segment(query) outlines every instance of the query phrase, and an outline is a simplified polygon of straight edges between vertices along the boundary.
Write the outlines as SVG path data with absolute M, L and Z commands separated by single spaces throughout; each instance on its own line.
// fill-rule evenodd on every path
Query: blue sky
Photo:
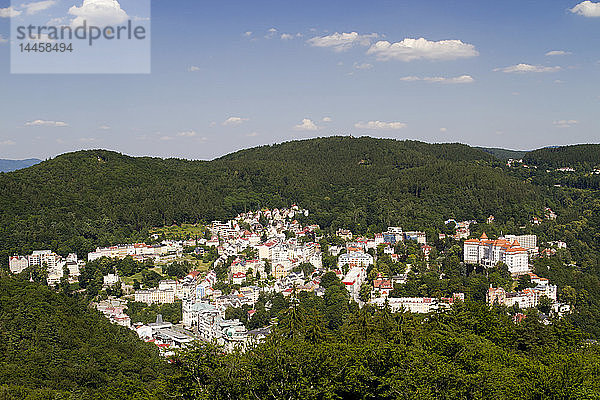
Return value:
M 243 148 L 290 140 L 338 134 L 348 134 L 522 149 L 600 141 L 600 120 L 597 116 L 600 105 L 600 3 L 573 1 L 300 1 L 152 1 L 152 74 L 144 75 L 10 75 L 10 33 L 9 2 L 1 0 L 0 34 L 5 40 L 0 45 L 0 158 L 48 157 L 78 149 L 105 148 L 133 155 L 210 159 Z M 13 10 L 25 13 L 32 2 L 13 1 Z M 72 0 L 73 5 L 82 6 L 83 0 Z

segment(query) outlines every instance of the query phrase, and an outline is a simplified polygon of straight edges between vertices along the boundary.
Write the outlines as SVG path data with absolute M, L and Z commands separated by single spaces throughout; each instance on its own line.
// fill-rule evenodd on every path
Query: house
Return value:
M 120 277 L 117 275 L 119 274 L 107 274 L 107 275 L 103 277 L 103 287 L 109 287 L 113 286 L 119 282 L 120 282 Z
M 377 278 L 373 281 L 373 289 L 375 293 L 378 293 L 383 296 L 388 296 L 393 289 L 393 285 L 391 279 L 387 279 L 383 278 L 382 274 L 378 274 Z
M 352 240 L 353 235 L 351 231 L 346 229 L 339 229 L 336 231 L 336 235 L 341 238 L 341 239 L 346 241 L 351 240 Z
M 416 241 L 417 243 L 425 245 L 426 244 L 426 234 L 423 232 L 414 231 L 404 232 L 405 238 L 407 240 Z
M 427 245 L 423 245 L 422 244 L 421 249 L 424 255 L 426 260 L 429 260 L 429 256 L 433 248 L 431 246 Z
M 242 272 L 237 272 L 239 273 L 234 273 L 232 276 L 232 284 L 237 285 L 241 285 L 245 282 L 246 278 L 246 273 Z

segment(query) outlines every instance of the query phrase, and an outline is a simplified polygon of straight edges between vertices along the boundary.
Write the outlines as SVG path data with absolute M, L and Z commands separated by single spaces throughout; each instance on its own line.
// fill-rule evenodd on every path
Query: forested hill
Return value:
M 501 160 L 505 161 L 509 159 L 520 159 L 525 156 L 529 152 L 518 150 L 511 150 L 499 148 L 489 148 L 477 147 L 480 149 L 492 155 Z
M 600 166 L 600 144 L 583 144 L 579 145 L 539 149 L 528 153 L 524 158 L 524 162 L 529 164 L 552 168 L 569 167 L 576 167 L 589 169 L 595 167 Z
M 57 293 L 45 286 L 9 278 L 0 278 L 0 399 L 57 399 L 75 398 L 79 399 L 154 398 L 153 393 L 159 386 L 166 368 L 154 345 L 145 343 L 139 340 L 136 333 L 126 328 L 113 325 L 104 317 L 79 300 Z
M 135 158 L 104 150 L 84 151 L 62 155 L 25 170 L 0 175 L 1 263 L 6 264 L 8 254 L 42 248 L 50 248 L 63 254 L 73 251 L 83 255 L 95 246 L 145 238 L 147 228 L 176 223 L 207 221 L 232 217 L 240 212 L 261 207 L 279 207 L 297 203 L 312 211 L 310 219 L 326 228 L 348 227 L 358 232 L 384 229 L 386 225 L 401 224 L 408 229 L 430 227 L 441 224 L 447 218 L 475 218 L 481 220 L 492 214 L 503 220 L 527 221 L 532 213 L 548 205 L 542 189 L 508 176 L 494 157 L 480 150 L 457 144 L 432 145 L 419 142 L 364 138 L 335 137 L 293 142 L 241 151 L 210 162 L 149 158 Z

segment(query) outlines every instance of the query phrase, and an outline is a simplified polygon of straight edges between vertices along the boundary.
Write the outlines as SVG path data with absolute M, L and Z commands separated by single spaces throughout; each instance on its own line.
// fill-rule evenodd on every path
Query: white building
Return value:
M 505 239 L 489 240 L 485 232 L 480 239 L 471 239 L 464 242 L 464 262 L 470 264 L 477 264 L 492 268 L 500 262 L 506 263 L 511 274 L 516 275 L 520 275 L 530 272 L 528 252 L 527 249 L 523 248 L 518 241 L 510 242 Z
M 13 257 L 9 257 L 9 266 L 11 273 L 16 274 L 20 274 L 21 272 L 29 267 L 29 263 L 27 257 L 21 256 L 11 256 Z
M 134 296 L 135 302 L 142 302 L 150 305 L 153 304 L 163 304 L 167 303 L 170 304 L 175 302 L 175 290 L 168 290 L 150 289 L 148 290 L 139 290 L 135 292 Z
M 376 298 L 371 302 L 380 307 L 384 307 L 387 299 L 387 301 L 391 311 L 394 312 L 407 311 L 413 313 L 428 313 L 441 308 L 448 308 L 457 300 L 464 301 L 464 293 L 456 293 L 450 298 L 440 298 L 442 299 L 421 297 L 422 298 L 398 298 L 382 297 Z
M 352 252 L 348 253 L 345 253 L 339 256 L 338 261 L 338 269 L 345 265 L 352 267 L 358 266 L 359 267 L 366 267 L 373 264 L 374 261 L 372 256 L 370 254 L 361 252 Z

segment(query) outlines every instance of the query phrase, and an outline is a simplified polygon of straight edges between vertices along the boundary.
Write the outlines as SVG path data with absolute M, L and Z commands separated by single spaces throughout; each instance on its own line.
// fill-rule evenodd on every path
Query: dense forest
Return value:
M 367 307 L 344 314 L 339 325 L 327 325 L 325 316 L 331 304 L 314 305 L 318 300 L 308 296 L 284 311 L 274 333 L 264 342 L 244 353 L 225 354 L 221 349 L 210 344 L 200 344 L 176 357 L 174 376 L 168 379 L 167 391 L 170 397 L 185 399 L 453 399 L 594 399 L 600 397 L 600 350 L 597 345 L 583 343 L 581 333 L 564 321 L 555 321 L 550 325 L 540 324 L 533 310 L 521 323 L 515 323 L 503 308 L 491 308 L 481 303 L 458 304 L 452 310 L 423 316 L 407 313 L 390 313 L 387 309 L 377 310 Z
M 153 398 L 163 381 L 166 365 L 160 358 L 156 348 L 139 340 L 136 333 L 126 328 L 113 325 L 101 314 L 89 308 L 86 302 L 57 293 L 45 286 L 13 278 L 0 278 L 0 399 L 45 398 L 111 399 L 124 398 Z
M 501 160 L 505 161 L 509 159 L 520 159 L 524 157 L 528 152 L 519 150 L 511 150 L 499 148 L 492 148 L 476 147 L 488 153 Z
M 358 232 L 382 230 L 388 225 L 400 224 L 408 230 L 440 225 L 447 218 L 484 219 L 492 213 L 499 219 L 520 223 L 547 205 L 554 205 L 543 188 L 530 185 L 508 175 L 501 168 L 501 163 L 491 155 L 480 150 L 457 144 L 432 145 L 419 142 L 387 140 L 367 138 L 333 137 L 280 144 L 241 151 L 210 162 L 190 161 L 175 159 L 135 158 L 108 151 L 84 151 L 62 155 L 28 169 L 0 175 L 0 235 L 4 238 L 0 246 L 0 262 L 5 265 L 9 254 L 47 247 L 62 254 L 73 252 L 83 255 L 98 245 L 145 239 L 149 228 L 173 224 L 202 222 L 232 217 L 242 211 L 264 207 L 279 207 L 297 203 L 312 211 L 310 219 L 328 229 L 346 227 Z
M 578 145 L 559 147 L 550 147 L 532 151 L 526 154 L 523 159 L 524 162 L 533 165 L 540 166 L 546 168 L 559 168 L 564 167 L 585 168 L 589 169 L 600 166 L 600 144 L 583 144 Z

